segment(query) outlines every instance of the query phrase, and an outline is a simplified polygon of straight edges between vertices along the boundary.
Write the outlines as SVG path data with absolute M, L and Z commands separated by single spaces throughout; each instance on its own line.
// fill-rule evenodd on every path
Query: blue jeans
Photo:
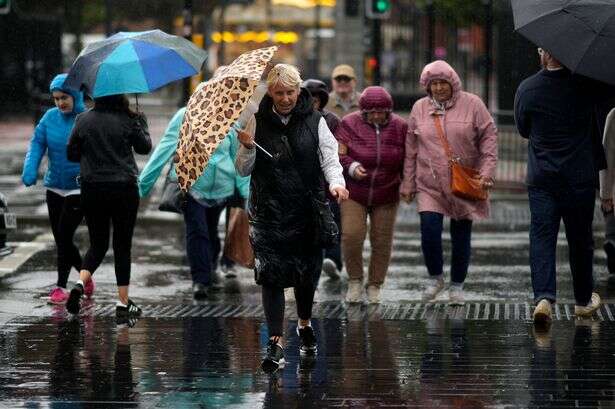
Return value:
M 184 217 L 186 232 L 186 249 L 193 282 L 208 285 L 211 283 L 212 273 L 215 269 L 221 248 L 217 227 L 220 215 L 224 207 L 206 207 L 201 205 L 188 194 L 186 205 L 183 213 Z
M 528 191 L 531 216 L 530 239 L 530 263 L 532 283 L 535 303 L 545 298 L 555 303 L 556 299 L 556 250 L 560 221 L 563 220 L 569 249 L 569 260 L 572 277 L 575 301 L 579 305 L 585 305 L 590 301 L 593 288 L 593 235 L 592 228 L 595 200 L 595 187 L 589 187 L 580 189 L 564 188 L 550 190 L 529 186 Z
M 439 276 L 443 274 L 443 252 L 442 243 L 443 215 L 435 212 L 420 212 L 421 232 L 421 245 L 425 263 L 430 276 Z M 471 249 L 472 220 L 459 220 L 451 219 L 450 224 L 451 243 L 452 247 L 451 274 L 451 283 L 461 285 L 465 281 L 470 261 Z

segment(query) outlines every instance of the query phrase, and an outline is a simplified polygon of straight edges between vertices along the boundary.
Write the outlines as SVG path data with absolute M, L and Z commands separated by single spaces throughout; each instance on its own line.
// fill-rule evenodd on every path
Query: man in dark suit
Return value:
M 598 172 L 606 167 L 606 161 L 601 142 L 600 127 L 598 119 L 598 96 L 596 87 L 588 79 L 574 75 L 545 50 L 538 49 L 543 69 L 522 82 L 517 91 L 515 102 L 515 119 L 518 130 L 522 137 L 529 139 L 527 184 L 531 216 L 530 239 L 530 264 L 535 305 L 534 323 L 545 323 L 551 320 L 551 306 L 556 300 L 556 248 L 560 222 L 563 218 L 569 250 L 569 259 L 576 303 L 575 312 L 576 316 L 591 316 L 600 304 L 600 296 L 593 291 L 593 239 L 592 228 Z

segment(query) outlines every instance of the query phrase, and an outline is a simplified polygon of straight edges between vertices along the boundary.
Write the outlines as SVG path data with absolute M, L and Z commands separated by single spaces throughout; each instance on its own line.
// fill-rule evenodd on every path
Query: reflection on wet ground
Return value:
M 293 322 L 288 323 L 287 366 L 274 376 L 267 376 L 258 369 L 263 346 L 268 337 L 262 321 L 243 318 L 225 318 L 141 319 L 134 328 L 117 327 L 114 319 L 88 316 L 70 320 L 60 314 L 46 319 L 22 318 L 11 322 L 0 332 L 0 402 L 10 407 L 114 407 L 232 408 L 326 407 L 522 408 L 613 407 L 615 372 L 615 349 L 612 325 L 606 322 L 588 321 L 556 322 L 548 333 L 536 331 L 525 321 L 428 320 L 422 321 L 350 320 L 315 320 L 314 324 L 319 341 L 319 355 L 314 359 L 300 358 Z

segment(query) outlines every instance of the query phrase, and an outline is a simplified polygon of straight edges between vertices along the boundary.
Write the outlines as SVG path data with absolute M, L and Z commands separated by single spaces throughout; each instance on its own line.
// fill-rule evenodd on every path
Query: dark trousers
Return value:
M 138 186 L 130 184 L 83 184 L 82 186 L 82 206 L 89 232 L 90 246 L 84 258 L 83 268 L 93 274 L 102 262 L 109 247 L 111 223 L 113 227 L 113 246 L 116 281 L 118 286 L 129 286 L 131 269 L 131 250 L 133 233 L 139 204 Z
M 220 215 L 224 207 L 206 207 L 200 204 L 188 194 L 187 202 L 183 213 L 184 217 L 186 233 L 186 249 L 193 282 L 208 285 L 211 283 L 212 275 L 216 268 L 221 249 L 221 245 L 217 229 Z
M 569 260 L 572 277 L 575 301 L 579 305 L 585 305 L 590 301 L 593 288 L 593 237 L 592 228 L 595 200 L 595 187 L 590 187 L 579 189 L 565 188 L 548 190 L 530 186 L 528 192 L 531 216 L 530 239 L 530 264 L 535 303 L 545 298 L 555 303 L 556 297 L 556 256 L 557 238 L 559 231 L 560 221 L 563 220 L 569 249 Z
M 267 321 L 269 336 L 283 336 L 283 325 L 285 306 L 284 288 L 267 286 L 262 285 L 262 299 L 265 315 Z M 312 315 L 312 310 L 315 288 L 310 282 L 294 288 L 294 292 L 296 301 L 298 318 L 305 320 L 310 319 Z
M 341 244 L 342 227 L 340 207 L 338 203 L 334 200 L 329 200 L 329 206 L 332 212 L 335 221 L 339 229 L 340 239 L 336 245 L 330 248 L 324 250 L 324 257 L 333 260 L 339 272 L 343 267 Z M 316 280 L 316 285 L 318 283 Z
M 56 245 L 57 253 L 57 269 L 58 273 L 57 286 L 59 287 L 66 288 L 70 271 L 73 266 L 78 272 L 82 265 L 82 259 L 79 250 L 73 240 L 75 232 L 83 218 L 80 195 L 72 195 L 64 197 L 47 189 L 46 195 L 46 199 L 51 227 Z
M 232 206 L 227 205 L 225 208 L 225 241 L 226 239 L 226 234 L 228 234 L 228 230 Z M 226 267 L 226 268 L 230 268 L 234 267 L 235 263 L 235 262 L 223 254 L 221 258 L 220 259 L 220 265 Z
M 435 212 L 420 212 L 421 232 L 421 245 L 425 263 L 430 276 L 438 276 L 443 274 L 443 250 L 442 245 L 443 215 Z M 466 278 L 471 256 L 471 244 L 472 220 L 460 220 L 450 219 L 450 229 L 452 252 L 451 259 L 451 283 L 458 284 L 462 284 Z

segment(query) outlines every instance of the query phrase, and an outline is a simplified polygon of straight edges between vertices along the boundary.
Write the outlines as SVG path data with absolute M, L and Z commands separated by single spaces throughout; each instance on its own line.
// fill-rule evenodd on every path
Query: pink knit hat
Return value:
M 383 87 L 377 86 L 370 86 L 365 89 L 361 95 L 359 101 L 359 106 L 362 111 L 381 110 L 385 110 L 392 111 L 393 107 L 393 101 L 391 96 Z

